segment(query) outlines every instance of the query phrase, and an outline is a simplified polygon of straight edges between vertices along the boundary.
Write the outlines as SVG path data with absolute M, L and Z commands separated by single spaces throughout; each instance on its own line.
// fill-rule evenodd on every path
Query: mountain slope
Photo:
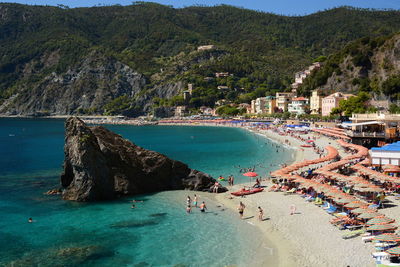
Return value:
M 342 50 L 329 56 L 321 69 L 314 72 L 305 80 L 303 86 L 299 89 L 302 94 L 309 94 L 312 89 L 319 89 L 326 94 L 335 91 L 340 91 L 352 93 L 356 93 L 360 91 L 370 92 L 375 98 L 395 100 L 400 100 L 400 33 L 388 36 L 375 38 L 366 37 L 349 44 Z
M 130 6 L 114 6 L 70 9 L 66 8 L 21 5 L 15 4 L 0 4 L 0 113 L 21 114 L 33 114 L 39 112 L 59 114 L 88 113 L 101 113 L 136 115 L 153 110 L 153 97 L 170 99 L 180 93 L 188 81 L 194 83 L 196 89 L 194 107 L 223 98 L 237 99 L 238 95 L 258 91 L 267 92 L 273 90 L 282 90 L 288 87 L 295 72 L 300 70 L 318 56 L 335 52 L 348 42 L 366 36 L 379 36 L 400 31 L 400 11 L 372 11 L 348 8 L 338 8 L 302 17 L 288 17 L 236 8 L 230 6 L 174 8 L 151 3 L 137 3 Z M 205 82 L 204 77 L 211 77 L 216 72 L 230 72 L 234 77 Z M 218 48 L 212 51 L 196 51 L 197 45 L 214 44 Z M 215 85 L 230 85 L 230 92 L 218 92 Z M 128 82 L 130 76 L 135 76 L 134 82 Z

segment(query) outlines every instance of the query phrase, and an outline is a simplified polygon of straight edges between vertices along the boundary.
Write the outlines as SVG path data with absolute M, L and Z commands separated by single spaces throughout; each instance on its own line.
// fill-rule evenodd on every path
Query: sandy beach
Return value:
M 374 251 L 370 243 L 364 244 L 360 237 L 346 240 L 341 238 L 345 232 L 340 230 L 329 222 L 333 217 L 325 212 L 322 208 L 306 201 L 298 195 L 286 195 L 282 192 L 268 192 L 268 188 L 272 185 L 270 181 L 263 181 L 262 185 L 268 186 L 263 192 L 242 198 L 236 197 L 232 199 L 230 193 L 239 189 L 244 185 L 236 185 L 230 188 L 230 192 L 222 194 L 216 195 L 216 199 L 222 204 L 236 212 L 240 200 L 246 205 L 244 223 L 255 224 L 276 247 L 277 251 L 273 251 L 273 255 L 278 258 L 278 266 L 366 266 L 376 266 L 370 253 Z M 282 143 L 288 140 L 291 146 L 296 152 L 295 161 L 301 161 L 305 159 L 314 159 L 319 157 L 311 148 L 300 148 L 301 141 L 289 136 L 282 136 L 270 130 L 254 130 L 269 138 Z M 344 150 L 333 140 L 323 136 L 316 139 L 316 145 L 321 148 L 331 145 L 338 149 L 341 156 L 345 155 Z M 257 206 L 263 207 L 266 220 L 258 221 Z M 290 215 L 290 205 L 296 205 L 296 214 Z M 307 138 L 307 134 L 301 136 Z M 310 133 L 308 137 L 314 135 Z

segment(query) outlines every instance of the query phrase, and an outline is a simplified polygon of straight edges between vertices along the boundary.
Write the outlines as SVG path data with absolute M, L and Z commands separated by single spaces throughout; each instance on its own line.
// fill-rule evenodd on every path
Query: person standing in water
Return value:
M 196 193 L 194 196 L 193 202 L 193 206 L 196 207 L 197 207 L 197 205 L 198 199 Z
M 260 221 L 263 221 L 263 210 L 259 205 L 258 209 L 259 215 L 259 217 L 258 217 Z
M 191 200 L 190 196 L 187 196 L 187 204 L 186 211 L 188 214 L 191 213 Z
M 245 209 L 245 205 L 240 201 L 238 208 L 239 214 L 241 219 L 243 219 L 244 209 Z
M 200 210 L 201 212 L 205 212 L 205 211 L 207 208 L 204 201 L 203 201 L 201 205 L 200 206 Z

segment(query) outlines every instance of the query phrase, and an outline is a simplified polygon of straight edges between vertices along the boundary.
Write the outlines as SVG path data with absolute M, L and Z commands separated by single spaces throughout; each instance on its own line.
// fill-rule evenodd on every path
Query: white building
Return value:
M 266 97 L 260 97 L 255 100 L 255 112 L 256 114 L 260 114 L 265 113 L 265 106 L 267 99 Z
M 397 166 L 400 166 L 400 141 L 398 142 L 386 145 L 382 147 L 375 147 L 371 148 L 370 153 L 371 158 L 373 166 L 374 165 L 382 165 L 389 164 Z
M 215 45 L 205 45 L 197 47 L 197 49 L 198 51 L 211 50 L 215 48 Z
M 298 98 L 293 98 L 290 104 L 288 104 L 288 111 L 291 113 L 298 114 L 296 115 L 305 114 L 307 110 L 309 107 L 309 101 L 307 98 L 301 97 L 296 97 Z

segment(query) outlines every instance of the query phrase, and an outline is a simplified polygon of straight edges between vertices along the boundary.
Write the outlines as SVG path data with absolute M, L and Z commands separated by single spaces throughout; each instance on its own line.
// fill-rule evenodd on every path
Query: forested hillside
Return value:
M 340 51 L 328 56 L 321 69 L 314 71 L 304 82 L 299 91 L 305 95 L 309 95 L 311 90 L 318 89 L 326 95 L 335 91 L 339 91 L 353 93 L 366 92 L 378 99 L 385 99 L 393 101 L 400 100 L 400 34 L 393 34 L 395 35 L 384 36 L 376 38 L 365 37 L 350 43 Z
M 15 114 L 33 114 L 37 113 L 66 114 L 82 113 L 89 114 L 114 114 L 139 115 L 157 108 L 182 103 L 180 95 L 188 82 L 193 83 L 195 88 L 190 105 L 195 108 L 201 105 L 212 105 L 218 99 L 226 98 L 241 102 L 278 90 L 288 89 L 295 72 L 301 70 L 319 56 L 337 52 L 350 41 L 367 36 L 372 38 L 400 32 L 400 11 L 370 11 L 343 7 L 302 17 L 288 17 L 242 9 L 229 6 L 173 8 L 157 4 L 137 2 L 130 6 L 114 6 L 70 9 L 66 7 L 32 6 L 0 3 L 0 113 Z M 199 45 L 216 44 L 216 49 L 205 51 L 196 51 Z M 215 78 L 214 72 L 230 72 L 230 77 Z M 226 85 L 229 89 L 222 91 L 217 89 L 217 85 Z

